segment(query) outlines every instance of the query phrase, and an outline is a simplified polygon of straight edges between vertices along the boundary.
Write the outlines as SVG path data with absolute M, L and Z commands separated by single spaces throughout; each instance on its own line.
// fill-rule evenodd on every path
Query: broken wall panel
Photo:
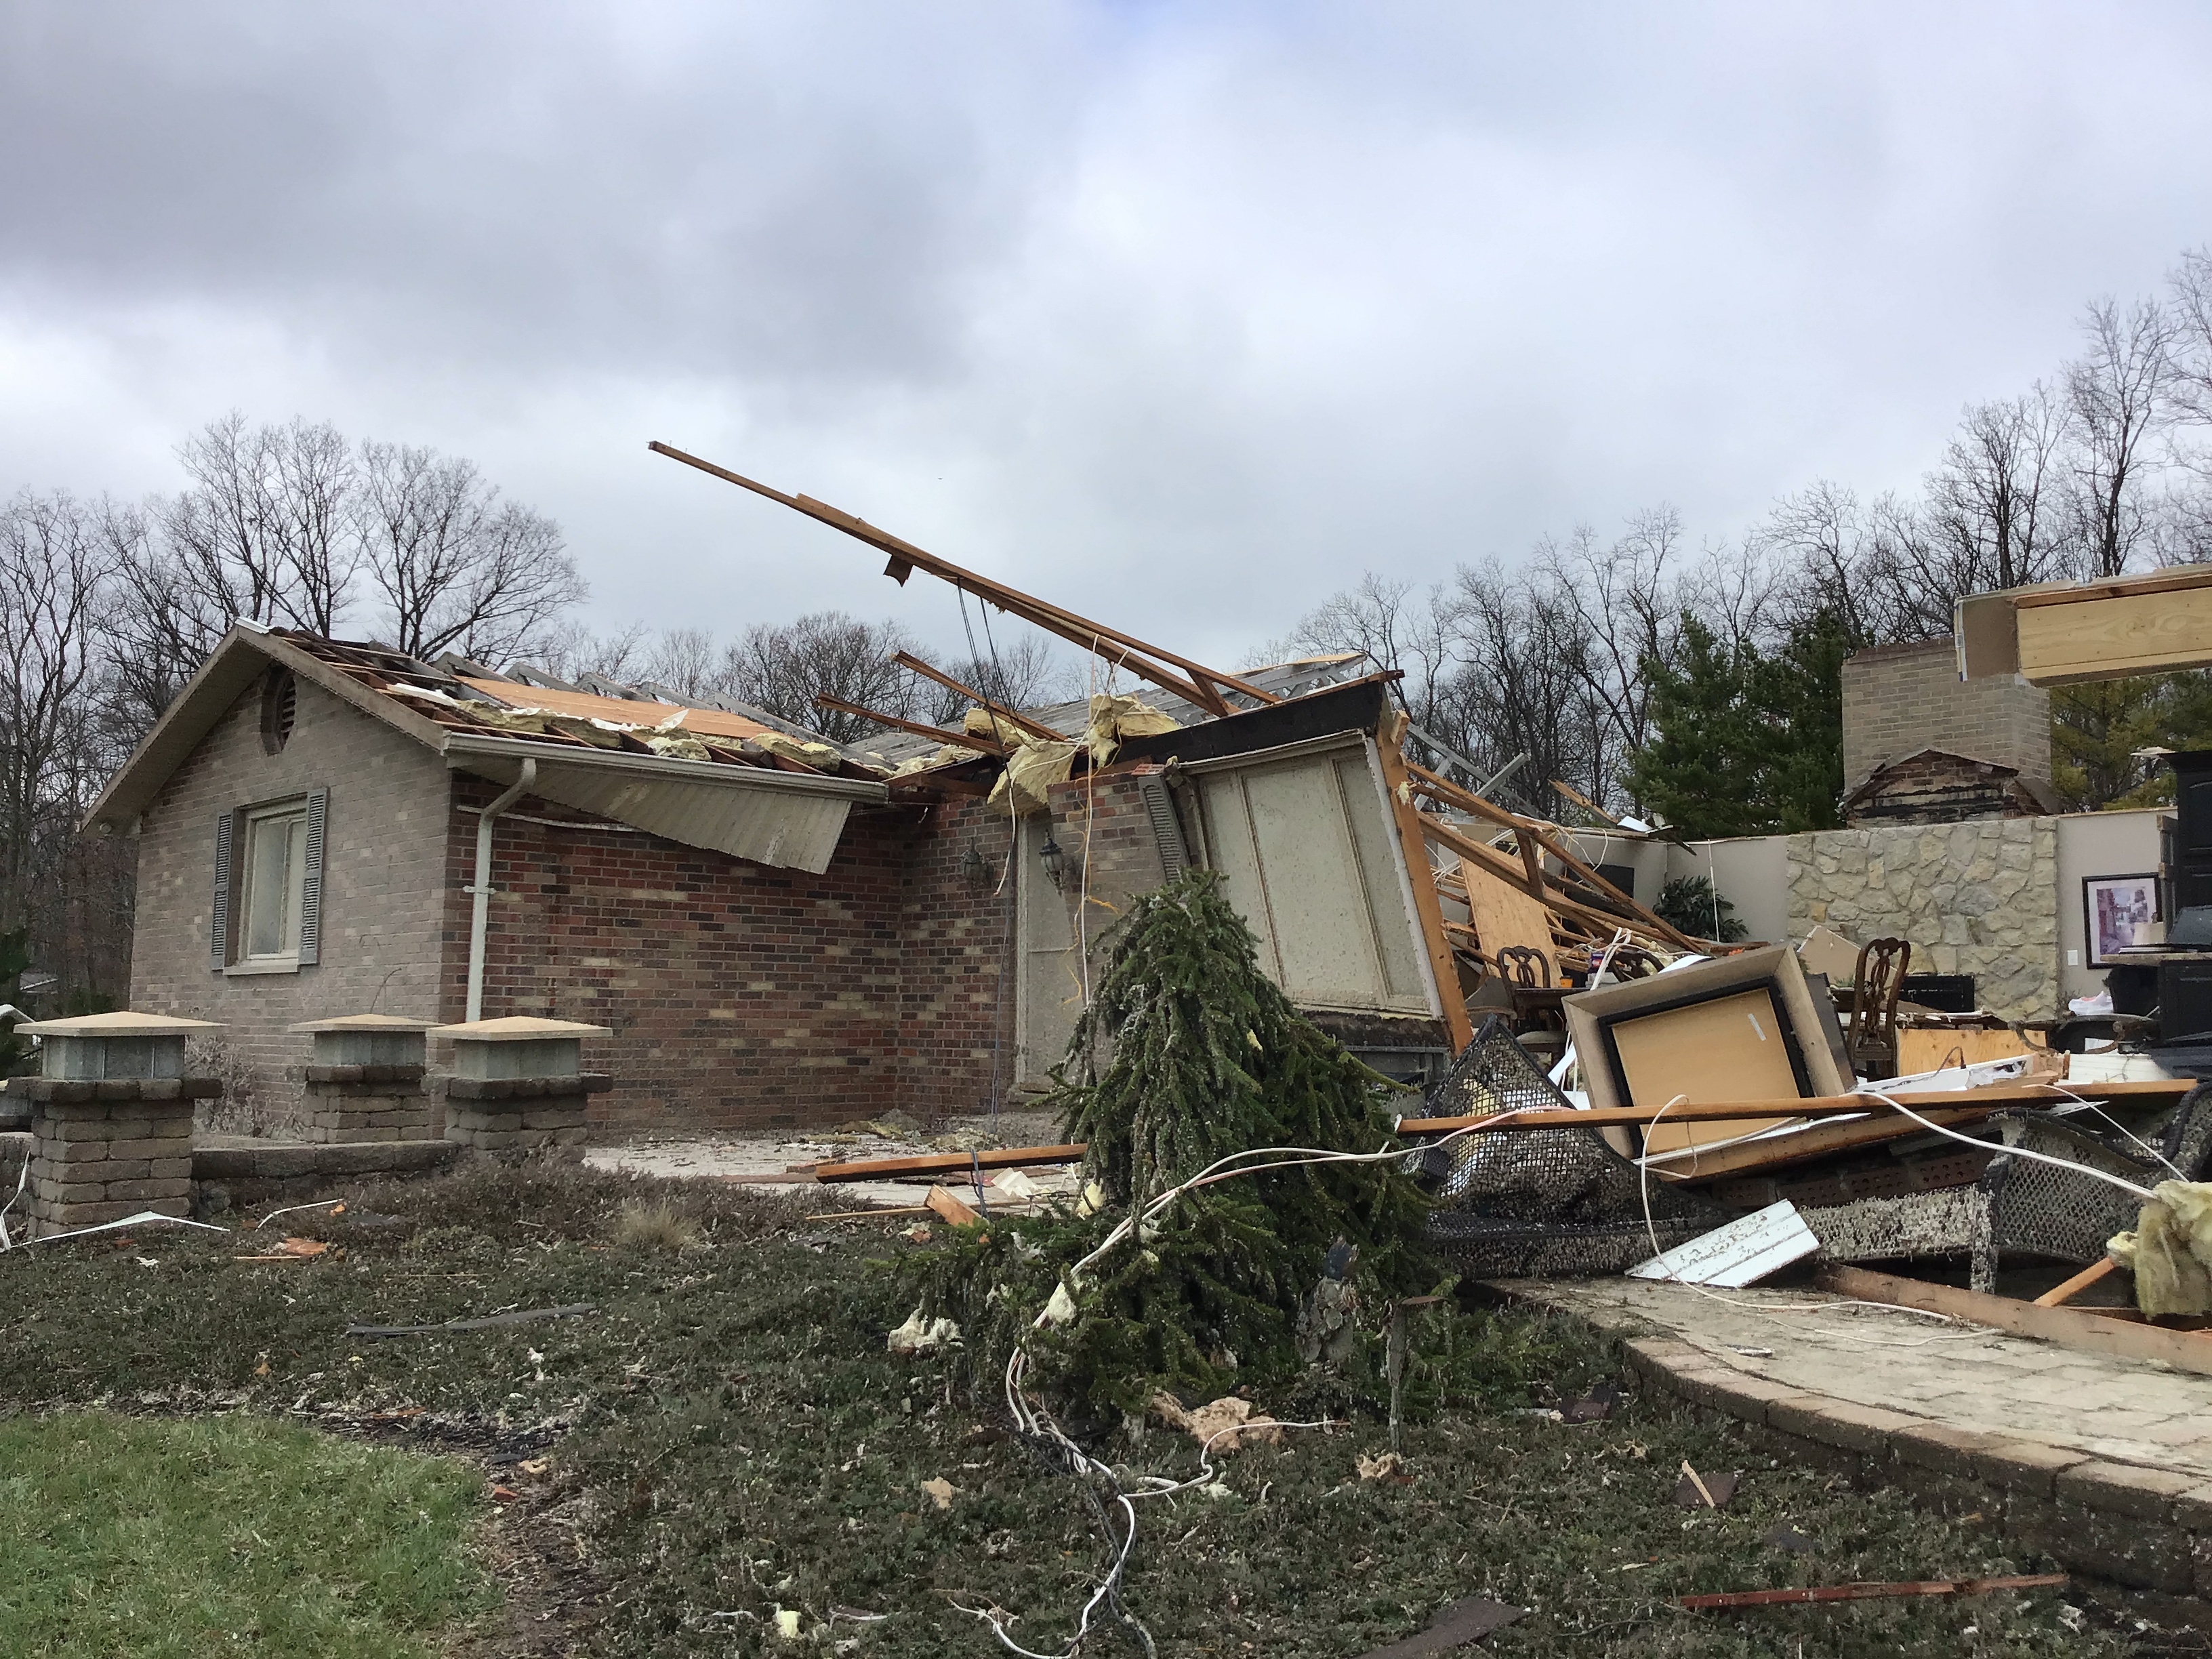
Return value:
M 1231 902 L 1260 937 L 1262 968 L 1301 1006 L 1437 1016 L 1442 1012 L 1427 968 L 1403 858 L 1370 740 L 1360 733 L 1346 733 L 1316 742 L 1188 766 L 1203 825 L 1202 842 Z

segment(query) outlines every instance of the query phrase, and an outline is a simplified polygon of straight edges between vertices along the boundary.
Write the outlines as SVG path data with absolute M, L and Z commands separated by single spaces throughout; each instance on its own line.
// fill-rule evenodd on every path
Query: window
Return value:
M 306 795 L 222 814 L 216 823 L 216 866 L 210 965 L 230 973 L 289 972 L 319 961 L 322 863 L 328 792 L 320 789 Z
M 248 963 L 277 957 L 296 958 L 305 866 L 307 815 L 305 802 L 248 814 L 246 854 L 246 884 L 240 908 L 245 926 L 241 958 Z

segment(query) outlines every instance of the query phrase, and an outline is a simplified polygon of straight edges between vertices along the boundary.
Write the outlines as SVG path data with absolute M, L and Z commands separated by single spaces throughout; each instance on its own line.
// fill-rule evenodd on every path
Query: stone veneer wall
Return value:
M 1800 939 L 1815 924 L 1825 924 L 1860 943 L 1884 936 L 1903 937 L 1914 947 L 1908 971 L 1973 974 L 1982 1007 L 2009 1018 L 2049 1018 L 2059 1012 L 2057 821 L 2050 816 L 1826 831 L 1789 837 L 1789 922 L 1791 937 Z

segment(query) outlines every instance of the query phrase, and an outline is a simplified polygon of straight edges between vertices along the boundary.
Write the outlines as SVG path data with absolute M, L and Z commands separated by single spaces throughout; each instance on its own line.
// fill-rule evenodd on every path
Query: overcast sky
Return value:
M 1370 568 L 1417 579 L 1667 501 L 1698 538 L 1734 537 L 1777 496 L 1825 474 L 1871 491 L 1917 480 L 1966 402 L 2014 392 L 2069 356 L 2084 300 L 2154 289 L 2181 249 L 2212 240 L 2212 12 L 2199 5 L 1006 4 L 224 4 L 10 0 L 0 24 L 0 484 L 137 495 L 178 487 L 178 438 L 229 407 L 460 452 L 562 525 L 594 591 L 592 620 L 737 628 L 830 605 L 957 641 L 951 592 L 921 579 L 899 591 L 858 543 L 646 452 L 654 437 L 855 512 L 939 553 L 1200 657 L 1227 661 Z

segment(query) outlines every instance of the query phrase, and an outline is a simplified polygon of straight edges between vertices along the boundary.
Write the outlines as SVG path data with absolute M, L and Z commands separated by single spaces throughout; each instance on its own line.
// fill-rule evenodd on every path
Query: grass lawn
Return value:
M 493 1478 L 479 1508 L 507 1607 L 472 1627 L 471 1652 L 673 1656 L 811 1650 L 916 1659 L 1000 1651 L 955 1599 L 1017 1611 L 1025 1646 L 1057 1651 L 1106 1556 L 1079 1492 L 1008 1438 L 991 1390 L 970 1400 L 945 1359 L 892 1357 L 883 1338 L 909 1311 L 880 1262 L 911 1247 L 887 1223 L 823 1225 L 803 1219 L 809 1200 L 536 1168 L 359 1192 L 348 1217 L 291 1224 L 341 1248 L 283 1266 L 236 1263 L 237 1240 L 149 1230 L 127 1246 L 70 1244 L 0 1260 L 0 1399 L 26 1407 L 99 1401 L 163 1416 L 229 1412 L 210 1444 L 255 1445 L 271 1416 L 318 1427 L 332 1458 L 360 1458 L 360 1440 L 468 1452 Z M 1127 1589 L 1164 1654 L 1339 1659 L 1407 1636 L 1449 1599 L 1486 1595 L 1531 1609 L 1480 1651 L 1524 1656 L 2118 1656 L 2128 1644 L 2093 1620 L 2076 1632 L 2051 1592 L 1690 1614 L 1669 1604 L 1686 1591 L 2036 1571 L 2047 1565 L 1819 1470 L 1781 1465 L 1736 1427 L 1701 1425 L 1663 1401 L 1634 1397 L 1608 1421 L 1575 1427 L 1531 1413 L 1616 1373 L 1613 1358 L 1580 1327 L 1528 1315 L 1469 1312 L 1457 1331 L 1481 1358 L 1462 1395 L 1406 1435 L 1410 1484 L 1360 1480 L 1354 1462 L 1386 1442 L 1376 1421 L 1228 1459 L 1225 1497 L 1182 1496 L 1148 1508 Z M 337 1534 L 304 1532 L 272 1547 L 268 1571 L 315 1599 L 315 1565 L 346 1558 L 353 1611 L 400 1626 L 468 1593 L 452 1576 L 465 1486 L 450 1486 L 433 1552 L 447 1576 L 397 1604 Z M 176 1597 L 228 1595 L 264 1560 L 234 1521 L 246 1496 L 210 1463 L 205 1512 L 227 1517 L 214 1552 L 170 1570 Z M 332 1524 L 359 1538 L 402 1510 L 393 1482 L 455 1480 L 427 1462 L 315 1485 Z M 702 1242 L 680 1251 L 616 1242 L 616 1206 L 641 1193 L 668 1196 L 700 1222 Z M 348 1322 L 401 1324 L 579 1303 L 585 1317 L 385 1341 L 345 1336 Z M 1670 1501 L 1685 1458 L 1703 1472 L 1741 1472 L 1741 1493 L 1725 1511 L 1688 1514 Z M 1180 1474 L 1195 1468 L 1191 1442 L 1158 1429 L 1109 1453 L 1127 1468 Z M 189 1492 L 198 1478 L 185 1455 L 148 1451 L 166 1483 Z M 806 1648 L 774 1639 L 777 1608 L 800 1613 Z M 1816 1542 L 1799 1554 L 1765 1540 L 1785 1523 Z M 921 1486 L 939 1478 L 957 1489 L 941 1510 Z M 11 1498 L 3 1524 L 39 1532 Z M 1109 1635 L 1091 1655 L 1139 1650 Z M 1261 1400 L 1287 1418 L 1296 1400 Z
M 100 1410 L 0 1420 L 0 1654 L 74 1659 L 168 1659 L 230 1651 L 321 1659 L 432 1654 L 436 1629 L 486 1601 L 486 1577 L 463 1546 L 481 1505 L 482 1477 L 466 1464 L 349 1443 L 303 1426 L 243 1414 L 198 1421 L 127 1418 Z

